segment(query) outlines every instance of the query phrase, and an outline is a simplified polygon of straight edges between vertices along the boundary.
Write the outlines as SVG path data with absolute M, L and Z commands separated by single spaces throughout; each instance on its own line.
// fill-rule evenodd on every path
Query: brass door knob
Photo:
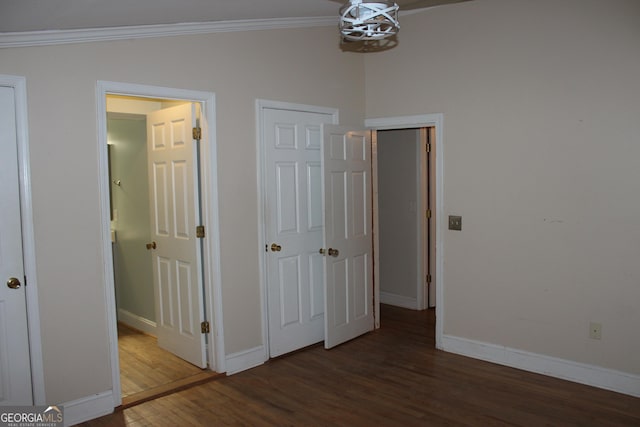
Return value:
M 146 244 L 146 249 L 149 250 L 156 249 L 157 247 L 157 245 L 155 241 Z
M 319 254 L 324 255 L 325 255 L 325 250 L 324 248 L 320 248 L 319 250 Z
M 21 283 L 20 283 L 19 279 L 15 278 L 16 277 L 12 277 L 8 279 L 7 283 L 7 287 L 11 289 L 17 289 L 21 287 Z
M 339 255 L 339 250 L 337 249 L 329 248 L 327 252 L 329 256 L 338 257 Z
M 271 251 L 274 252 L 280 252 L 282 249 L 283 248 L 279 245 L 275 243 L 274 242 L 271 246 Z

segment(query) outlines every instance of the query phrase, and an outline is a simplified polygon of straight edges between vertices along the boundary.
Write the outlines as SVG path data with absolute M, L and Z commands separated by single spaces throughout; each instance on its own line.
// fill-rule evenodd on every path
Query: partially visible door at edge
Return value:
M 13 88 L 0 87 L 0 268 L 0 340 L 0 405 L 33 405 L 26 308 L 20 208 L 15 102 Z M 10 278 L 14 279 L 11 283 L 14 288 L 9 287 Z
M 196 105 L 191 103 L 156 111 L 147 115 L 147 138 L 151 223 L 151 238 L 156 244 L 152 251 L 154 290 L 158 345 L 202 369 L 207 367 L 206 355 L 205 334 L 201 333 L 201 323 L 204 317 L 203 287 L 201 269 L 202 257 L 199 240 L 196 236 L 196 228 L 200 223 L 198 183 L 197 143 L 192 137 L 192 130 L 196 122 Z
M 332 123 L 332 116 L 327 114 L 275 109 L 265 109 L 262 133 L 264 137 L 266 188 L 266 215 L 267 285 L 269 340 L 270 357 L 274 357 L 322 341 L 324 337 L 324 287 L 323 258 L 319 251 L 322 245 L 323 220 L 322 201 L 321 142 L 320 127 L 322 123 Z
M 325 348 L 331 348 L 374 329 L 373 294 L 371 156 L 371 140 L 370 131 L 358 130 L 344 126 L 322 125 L 323 136 L 324 198 L 325 220 L 324 243 L 326 258 Z

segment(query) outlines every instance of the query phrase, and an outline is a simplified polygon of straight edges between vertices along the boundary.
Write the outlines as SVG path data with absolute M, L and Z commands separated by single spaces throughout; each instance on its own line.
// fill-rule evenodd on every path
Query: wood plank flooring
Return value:
M 123 401 L 123 406 L 128 406 L 170 393 L 175 390 L 206 381 L 220 375 L 207 370 L 203 370 L 158 347 L 156 338 L 119 323 L 118 328 L 118 338 L 121 386 Z
M 84 424 L 88 426 L 207 426 L 230 425 L 265 426 L 589 426 L 640 426 L 640 399 L 434 350 L 434 311 L 417 312 L 383 305 L 381 313 L 381 329 L 327 351 L 318 345 L 271 361 L 262 366 L 138 405 Z

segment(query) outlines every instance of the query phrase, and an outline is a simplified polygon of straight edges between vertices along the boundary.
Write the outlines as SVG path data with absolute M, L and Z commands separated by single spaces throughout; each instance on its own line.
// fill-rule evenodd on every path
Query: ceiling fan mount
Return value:
M 350 0 L 339 9 L 340 18 L 339 29 L 344 41 L 376 41 L 396 35 L 400 28 L 398 17 L 399 10 L 411 10 L 467 1 L 471 0 L 397 0 L 393 1 L 373 0 Z M 333 0 L 341 3 L 345 0 Z
M 399 30 L 398 15 L 399 6 L 393 1 L 382 1 L 352 0 L 340 9 L 340 31 L 345 40 L 353 41 L 368 40 L 377 40 L 389 37 L 396 34 Z

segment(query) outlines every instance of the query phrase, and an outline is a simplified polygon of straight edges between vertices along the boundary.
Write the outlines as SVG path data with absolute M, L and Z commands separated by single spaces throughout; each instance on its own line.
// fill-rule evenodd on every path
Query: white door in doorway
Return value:
M 266 216 L 267 285 L 269 342 L 270 356 L 274 357 L 322 341 L 324 337 L 324 287 L 323 258 L 319 251 L 322 246 L 323 234 L 321 147 L 321 124 L 333 122 L 333 116 L 328 114 L 276 109 L 264 109 L 262 133 L 265 156 Z
M 27 321 L 22 242 L 20 203 L 15 101 L 14 88 L 0 87 L 0 213 L 0 279 L 4 282 L 0 289 L 0 405 L 29 405 L 33 404 Z
M 371 139 L 369 131 L 359 131 L 346 127 L 331 125 L 324 125 L 322 146 L 324 175 L 324 219 L 325 223 L 324 244 L 326 259 L 325 348 L 330 348 L 363 334 L 374 329 L 372 243 Z
M 147 138 L 151 223 L 151 239 L 148 248 L 152 251 L 154 290 L 158 345 L 197 366 L 207 368 L 205 336 L 201 331 L 201 323 L 204 319 L 204 313 L 200 242 L 196 235 L 196 228 L 200 223 L 200 214 L 198 184 L 197 143 L 192 137 L 192 130 L 196 122 L 196 104 L 189 103 L 147 114 Z
M 265 159 L 265 243 L 267 275 L 267 302 L 270 357 L 275 357 L 324 340 L 328 349 L 374 328 L 373 312 L 371 210 L 371 144 L 369 132 L 347 132 L 346 128 L 329 126 L 333 121 L 333 114 L 264 107 L 262 111 L 262 141 Z

